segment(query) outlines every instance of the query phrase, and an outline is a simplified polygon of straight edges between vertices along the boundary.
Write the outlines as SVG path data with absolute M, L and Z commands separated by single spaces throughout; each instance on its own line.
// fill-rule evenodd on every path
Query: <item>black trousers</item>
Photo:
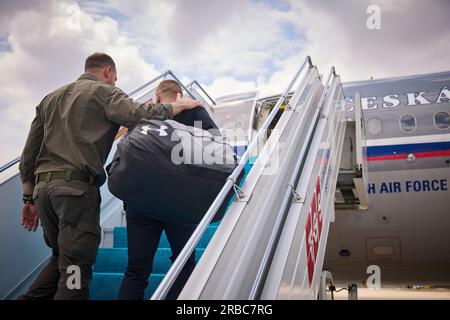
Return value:
M 174 261 L 185 245 L 195 230 L 195 226 L 188 226 L 165 222 L 146 216 L 145 213 L 131 207 L 127 207 L 127 227 L 128 249 L 128 264 L 125 275 L 120 288 L 118 296 L 118 300 L 142 300 L 144 297 L 144 292 L 148 284 L 148 280 L 153 268 L 153 262 L 160 240 L 163 230 L 164 230 L 167 236 L 172 253 L 171 260 Z M 166 299 L 172 300 L 178 297 L 190 275 L 195 267 L 195 253 L 193 253 L 188 260 L 168 294 Z

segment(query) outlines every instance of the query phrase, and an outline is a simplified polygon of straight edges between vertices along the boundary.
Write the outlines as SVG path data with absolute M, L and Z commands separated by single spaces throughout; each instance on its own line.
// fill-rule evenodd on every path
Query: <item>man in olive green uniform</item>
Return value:
M 141 118 L 171 118 L 180 112 L 200 105 L 198 101 L 179 97 L 173 104 L 140 104 L 135 102 L 114 85 L 117 79 L 115 64 L 110 56 L 100 53 L 95 53 L 86 59 L 85 72 L 77 81 L 56 90 L 45 97 L 37 107 L 35 116 L 23 151 L 19 168 L 24 191 L 24 206 L 22 212 L 22 225 L 29 231 L 37 229 L 40 218 L 43 228 L 45 241 L 52 250 L 52 257 L 29 290 L 21 299 L 89 299 L 89 284 L 92 278 L 92 266 L 95 261 L 101 238 L 101 230 L 99 222 L 100 200 L 99 188 L 107 178 L 103 168 L 120 125 L 130 128 L 134 127 Z

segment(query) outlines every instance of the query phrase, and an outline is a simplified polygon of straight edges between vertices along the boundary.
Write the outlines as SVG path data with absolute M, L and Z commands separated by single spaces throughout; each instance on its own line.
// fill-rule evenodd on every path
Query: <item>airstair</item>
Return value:
M 236 191 L 236 197 L 181 294 L 179 299 L 315 299 L 318 295 L 329 223 L 334 219 L 334 195 L 344 131 L 344 98 L 340 78 L 332 68 L 324 87 L 317 69 L 308 57 L 277 102 L 242 158 L 239 166 L 231 177 L 190 240 L 157 289 L 152 299 L 164 298 L 179 271 L 218 208 L 224 194 L 234 187 Z M 237 188 L 233 182 L 261 140 L 267 136 L 267 131 L 292 89 L 296 89 L 278 120 L 242 186 Z
M 343 146 L 348 134 L 364 141 L 361 109 L 350 125 L 344 115 L 344 95 L 340 78 L 333 68 L 324 80 L 308 56 L 281 95 L 255 105 L 252 127 L 256 130 L 238 165 L 207 212 L 183 250 L 172 265 L 169 259 L 170 253 L 167 238 L 163 235 L 155 259 L 146 298 L 157 300 L 165 298 L 191 253 L 195 251 L 198 263 L 180 295 L 179 299 L 324 299 L 327 284 L 332 283 L 332 275 L 322 269 L 329 227 L 335 218 L 335 195 L 352 189 L 352 198 L 348 202 L 366 205 L 364 155 L 355 155 L 361 161 L 347 171 L 340 170 Z M 102 246 L 99 251 L 90 290 L 92 299 L 115 299 L 127 262 L 126 228 L 122 203 L 102 187 L 103 198 L 101 220 L 103 231 Z M 12 298 L 29 283 L 45 262 L 45 250 L 38 244 L 20 240 L 31 236 L 21 231 L 20 235 L 10 236 L 20 242 L 20 252 L 32 250 L 33 246 L 39 246 L 39 255 L 30 261 L 32 269 L 14 276 L 4 297 Z M 129 94 L 141 102 L 153 99 L 157 82 L 168 77 L 178 79 L 169 71 Z M 0 186 L 3 212 L 6 195 L 20 199 L 21 192 L 17 174 L 13 172 Z M 183 87 L 186 93 L 204 102 L 213 117 L 216 103 L 196 81 Z M 236 193 L 229 205 L 226 215 L 219 223 L 211 224 L 212 219 L 231 189 Z M 20 204 L 8 205 L 9 214 L 1 219 L 19 220 Z M 2 274 L 6 263 L 5 253 L 13 254 L 1 246 Z M 235 182 L 241 171 L 245 171 L 245 179 L 237 186 Z M 17 170 L 16 164 L 8 164 L 1 171 Z M 16 264 L 21 258 L 12 257 Z M 9 240 L 2 234 L 2 242 Z M 357 150 L 363 147 L 359 145 L 352 149 Z

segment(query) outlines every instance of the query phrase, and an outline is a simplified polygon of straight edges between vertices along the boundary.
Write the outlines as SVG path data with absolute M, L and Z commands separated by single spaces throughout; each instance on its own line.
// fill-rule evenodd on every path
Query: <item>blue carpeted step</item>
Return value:
M 124 248 L 100 248 L 98 252 L 97 259 L 93 269 L 94 272 L 99 273 L 121 273 L 125 272 L 128 261 L 128 249 Z M 157 252 L 154 258 L 153 268 L 152 273 L 165 274 L 169 269 L 172 263 L 170 259 L 171 254 L 171 250 L 167 248 L 158 248 Z M 196 260 L 198 262 L 205 249 L 196 249 Z
M 90 300 L 113 300 L 117 299 L 117 295 L 124 275 L 123 273 L 94 273 L 92 281 L 90 285 Z M 145 292 L 145 299 L 149 299 L 151 295 L 156 289 L 159 284 L 162 280 L 164 276 L 163 274 L 152 274 L 149 280 L 149 284 Z
M 126 227 L 114 227 L 113 248 L 128 248 L 127 239 L 127 232 Z M 213 235 L 217 229 L 217 223 L 209 226 L 200 240 L 196 248 L 205 248 L 211 239 Z M 163 231 L 159 245 L 159 248 L 170 248 L 168 240 L 166 235 Z

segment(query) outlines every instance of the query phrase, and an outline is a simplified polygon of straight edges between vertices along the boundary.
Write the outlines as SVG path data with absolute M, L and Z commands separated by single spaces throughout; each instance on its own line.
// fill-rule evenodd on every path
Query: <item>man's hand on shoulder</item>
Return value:
M 199 106 L 202 107 L 202 104 L 198 101 L 193 99 L 189 96 L 182 97 L 179 93 L 177 96 L 177 100 L 173 103 L 172 102 L 173 110 L 173 114 L 174 116 L 185 110 L 189 110 Z

